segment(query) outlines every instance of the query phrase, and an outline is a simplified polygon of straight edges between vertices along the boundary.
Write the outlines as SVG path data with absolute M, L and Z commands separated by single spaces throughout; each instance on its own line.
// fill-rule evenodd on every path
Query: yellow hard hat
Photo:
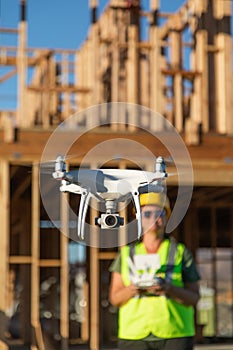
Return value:
M 165 193 L 147 192 L 149 193 L 146 193 L 140 194 L 140 204 L 141 206 L 148 205 L 156 205 L 161 207 L 165 209 L 167 213 L 167 216 L 170 216 L 171 212 L 169 199 L 168 198 Z

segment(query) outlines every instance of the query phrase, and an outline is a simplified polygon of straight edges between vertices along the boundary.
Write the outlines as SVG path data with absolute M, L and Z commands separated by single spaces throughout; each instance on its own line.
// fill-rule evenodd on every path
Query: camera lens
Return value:
M 105 219 L 105 222 L 107 226 L 111 227 L 115 227 L 117 224 L 117 217 L 113 215 L 107 215 Z

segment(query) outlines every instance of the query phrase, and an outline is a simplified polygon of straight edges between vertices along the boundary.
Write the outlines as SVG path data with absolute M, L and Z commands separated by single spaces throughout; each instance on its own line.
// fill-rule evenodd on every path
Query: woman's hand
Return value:
M 169 283 L 162 279 L 160 279 L 159 283 L 156 284 L 148 288 L 147 290 L 150 294 L 154 294 L 156 296 L 161 296 L 166 294 L 168 289 L 169 289 L 170 285 Z
M 127 286 L 124 285 L 121 274 L 117 272 L 113 272 L 111 281 L 110 288 L 109 298 L 112 305 L 117 306 L 121 306 L 125 304 L 128 300 L 139 294 L 139 290 L 138 287 L 133 284 L 131 284 Z

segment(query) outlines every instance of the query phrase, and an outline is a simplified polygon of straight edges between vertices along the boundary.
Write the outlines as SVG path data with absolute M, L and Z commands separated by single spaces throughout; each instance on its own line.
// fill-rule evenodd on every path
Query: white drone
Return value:
M 124 218 L 117 213 L 117 206 L 118 202 L 123 202 L 132 197 L 135 206 L 138 229 L 138 239 L 142 236 L 141 214 L 139 194 L 150 191 L 157 192 L 164 192 L 164 181 L 168 175 L 166 171 L 166 167 L 164 159 L 160 156 L 156 158 L 155 165 L 155 171 L 153 172 L 138 170 L 116 169 L 97 169 L 93 170 L 87 169 L 79 169 L 70 171 L 66 171 L 66 165 L 63 156 L 58 156 L 55 162 L 55 170 L 52 175 L 54 179 L 61 181 L 60 192 L 69 192 L 82 195 L 81 197 L 78 214 L 78 222 L 77 233 L 79 238 L 84 239 L 84 232 L 85 220 L 89 202 L 91 197 L 97 199 L 97 201 L 105 203 L 106 212 L 102 213 L 100 217 L 95 219 L 95 224 L 99 225 L 102 229 L 114 229 L 124 224 Z

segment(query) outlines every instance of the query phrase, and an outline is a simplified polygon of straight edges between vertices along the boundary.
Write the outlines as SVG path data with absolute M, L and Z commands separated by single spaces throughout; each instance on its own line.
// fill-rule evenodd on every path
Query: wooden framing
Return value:
M 232 208 L 233 164 L 233 151 L 232 147 L 233 121 L 231 114 L 233 105 L 232 36 L 229 25 L 232 15 L 231 0 L 189 0 L 173 14 L 161 13 L 159 0 L 151 0 L 145 12 L 141 0 L 111 0 L 102 15 L 97 18 L 98 0 L 89 0 L 92 19 L 87 38 L 80 48 L 73 50 L 38 48 L 32 49 L 27 47 L 27 34 L 28 28 L 26 18 L 22 17 L 17 29 L 0 28 L 1 33 L 8 33 L 18 36 L 18 47 L 1 47 L 0 66 L 8 69 L 0 78 L 2 85 L 15 74 L 17 78 L 17 92 L 18 98 L 16 111 L 0 111 L 0 219 L 2 226 L 0 245 L 0 312 L 3 317 L 14 297 L 13 286 L 9 287 L 9 271 L 12 266 L 20 269 L 25 266 L 30 273 L 30 285 L 24 299 L 30 297 L 29 316 L 24 316 L 24 321 L 30 318 L 29 336 L 32 350 L 47 350 L 46 335 L 40 322 L 40 301 L 41 273 L 45 270 L 56 270 L 60 279 L 59 312 L 59 323 L 58 330 L 62 350 L 68 350 L 70 341 L 69 288 L 69 231 L 68 194 L 61 194 L 60 203 L 61 232 L 56 239 L 56 255 L 48 253 L 49 258 L 41 256 L 43 230 L 39 227 L 44 206 L 40 201 L 38 162 L 49 138 L 58 124 L 67 119 L 74 113 L 84 112 L 77 117 L 77 142 L 71 146 L 70 153 L 78 156 L 69 164 L 78 166 L 88 152 L 104 141 L 123 138 L 139 143 L 154 155 L 168 156 L 167 148 L 156 139 L 156 132 L 163 132 L 163 121 L 159 125 L 152 113 L 138 114 L 135 106 L 139 104 L 161 114 L 174 125 L 186 145 L 192 161 L 196 191 L 194 195 L 192 212 L 185 217 L 183 239 L 192 246 L 194 254 L 200 240 L 199 234 L 195 232 L 199 208 L 207 205 L 206 198 L 210 200 L 212 227 L 212 245 L 216 248 L 218 232 L 214 216 L 217 206 Z M 86 306 L 83 310 L 84 320 L 80 327 L 79 341 L 89 345 L 91 350 L 98 350 L 100 341 L 101 274 L 100 264 L 114 258 L 117 253 L 115 249 L 104 251 L 98 248 L 98 227 L 94 227 L 88 249 L 90 257 L 87 263 L 88 279 L 83 282 L 82 291 Z M 119 154 L 119 160 L 113 159 L 111 165 L 123 169 L 132 167 L 131 158 L 144 169 L 153 171 L 151 160 L 144 159 L 144 152 L 127 149 L 119 143 L 117 153 L 113 143 L 104 151 L 110 156 Z M 115 104 L 111 112 L 103 105 L 101 115 L 86 117 L 85 110 L 91 106 L 113 102 L 125 102 L 132 105 L 128 108 Z M 90 156 L 88 166 L 95 168 L 103 165 L 107 158 L 98 149 L 93 160 Z M 179 179 L 175 176 L 168 178 L 167 184 L 173 196 Z M 18 239 L 25 230 L 29 241 L 20 241 L 19 248 L 14 250 L 13 239 Z M 21 205 L 26 201 L 30 207 L 30 218 L 20 218 L 24 213 Z M 3 337 L 1 328 L 0 349 L 7 350 L 11 341 Z M 32 176 L 18 170 L 26 164 L 32 166 Z M 127 240 L 126 228 L 118 243 L 122 246 Z M 98 210 L 92 208 L 89 214 L 93 222 Z M 141 32 L 141 19 L 146 23 L 145 34 Z M 30 68 L 32 77 L 30 82 L 25 81 Z M 126 216 L 127 209 L 120 207 L 121 216 Z M 26 7 L 26 0 L 21 0 L 21 5 Z M 9 208 L 15 209 L 14 214 L 10 213 Z M 98 123 L 101 127 L 91 130 Z M 29 220 L 32 225 L 28 233 Z M 7 292 L 11 287 L 11 292 L 7 297 Z M 28 253 L 24 245 L 30 248 Z
M 140 1 L 134 1 L 130 7 L 121 1 L 115 1 L 107 7 L 104 14 L 91 24 L 88 37 L 79 50 L 39 49 L 32 50 L 27 48 L 27 22 L 24 20 L 19 23 L 19 29 L 15 32 L 19 37 L 19 44 L 14 56 L 8 54 L 9 49 L 14 52 L 14 48 L 3 48 L 5 60 L 1 54 L 0 65 L 14 64 L 17 69 L 19 98 L 17 113 L 17 127 L 24 128 L 39 125 L 46 129 L 65 119 L 74 112 L 97 103 L 125 101 L 132 103 L 142 103 L 153 110 L 166 116 L 175 126 L 179 132 L 184 132 L 186 119 L 190 119 L 195 123 L 201 124 L 203 132 L 215 131 L 224 134 L 232 134 L 232 124 L 230 112 L 232 105 L 232 69 L 231 65 L 232 41 L 228 19 L 231 15 L 231 0 L 215 2 L 211 0 L 200 1 L 190 0 L 175 13 L 169 15 L 163 25 L 159 25 L 159 19 L 165 15 L 159 12 L 159 1 L 151 1 L 148 11 L 140 11 Z M 148 33 L 145 39 L 140 38 L 140 17 L 147 18 Z M 28 67 L 35 67 L 31 83 L 26 84 L 26 75 Z M 2 76 L 0 81 L 4 81 L 17 71 L 15 67 L 11 72 Z M 183 39 L 188 27 L 190 33 L 187 44 Z M 190 86 L 188 96 L 184 79 L 189 79 Z M 161 126 L 152 123 L 151 128 L 158 131 Z M 184 59 L 183 51 L 186 46 L 190 49 Z M 96 4 L 90 3 L 92 11 L 96 12 Z M 60 62 L 57 56 L 58 52 L 62 58 Z M 91 120 L 87 120 L 88 125 L 92 125 Z M 169 116 L 172 107 L 173 117 Z M 113 129 L 117 127 L 112 120 Z

